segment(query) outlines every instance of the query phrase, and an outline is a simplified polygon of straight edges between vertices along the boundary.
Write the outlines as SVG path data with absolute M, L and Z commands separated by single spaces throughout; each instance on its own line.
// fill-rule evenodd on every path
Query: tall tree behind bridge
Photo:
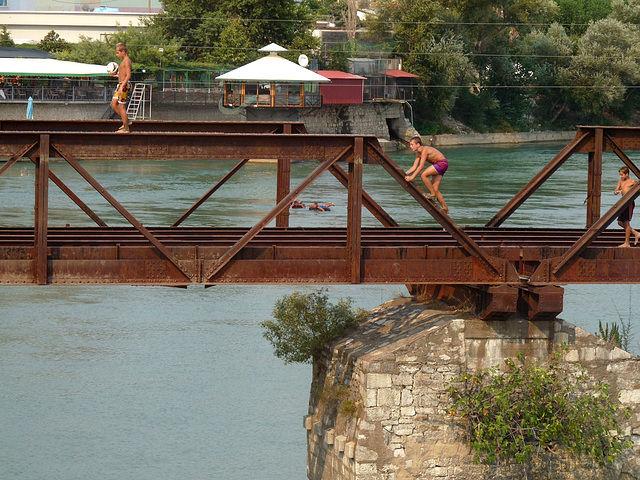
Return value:
M 291 0 L 163 0 L 164 12 L 156 17 L 154 23 L 167 39 L 175 39 L 180 43 L 190 60 L 239 65 L 259 57 L 257 49 L 273 42 L 290 49 L 307 50 L 316 43 L 312 36 L 313 20 L 306 6 Z

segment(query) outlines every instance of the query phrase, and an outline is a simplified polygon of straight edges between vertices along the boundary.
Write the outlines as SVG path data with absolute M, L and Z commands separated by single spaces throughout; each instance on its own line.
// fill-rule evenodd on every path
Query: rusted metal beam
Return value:
M 246 122 L 228 121 L 224 122 L 178 121 L 136 120 L 131 129 L 136 132 L 163 132 L 240 133 L 307 134 L 305 124 L 301 122 Z M 109 120 L 0 120 L 0 131 L 77 132 L 115 132 L 119 125 L 118 121 Z
M 348 135 L 290 135 L 218 133 L 143 132 L 124 135 L 112 133 L 92 132 L 50 132 L 51 144 L 59 145 L 77 160 L 160 159 L 177 159 L 238 160 L 243 158 L 305 160 L 323 161 L 334 158 L 353 144 L 353 137 Z M 37 142 L 39 138 L 37 132 L 9 132 L 0 130 L 0 159 L 12 157 L 24 144 Z M 367 135 L 365 142 L 378 144 L 377 137 Z M 369 160 L 366 150 L 362 161 L 366 164 Z
M 39 285 L 45 285 L 47 282 L 47 257 L 48 245 L 47 241 L 48 227 L 48 188 L 50 147 L 48 134 L 42 134 L 40 138 L 38 155 L 35 159 L 36 166 L 35 185 L 35 223 L 34 230 L 35 260 L 34 268 L 35 278 L 35 283 Z
M 214 193 L 223 185 L 239 170 L 251 159 L 246 158 L 235 165 L 233 169 L 229 172 L 220 180 L 192 206 L 177 220 L 172 225 L 173 228 L 179 225 L 187 218 L 198 208 Z
M 578 151 L 584 144 L 588 142 L 593 132 L 579 132 L 573 140 L 557 155 L 517 194 L 485 225 L 491 227 L 498 227 L 521 205 L 571 156 Z
M 588 154 L 587 203 L 586 222 L 586 226 L 589 227 L 595 223 L 600 218 L 601 200 L 601 193 L 602 189 L 601 185 L 602 177 L 602 156 L 604 143 L 603 138 L 603 128 L 596 128 L 594 132 L 594 150 Z
M 361 257 L 362 253 L 361 242 L 362 197 L 363 171 L 363 164 L 364 146 L 362 137 L 354 137 L 353 156 L 353 162 L 349 164 L 348 205 L 347 238 L 347 247 L 348 259 L 350 266 L 350 272 L 351 282 L 355 284 L 360 283 L 361 279 Z
M 183 264 L 159 241 L 109 193 L 96 180 L 62 147 L 58 145 L 52 145 L 62 158 L 63 158 L 99 193 L 128 221 L 153 244 L 166 259 L 186 277 L 192 281 L 197 281 L 196 275 L 185 268 Z
M 520 288 L 520 290 L 518 310 L 530 320 L 543 320 L 555 318 L 563 311 L 563 298 L 564 290 L 562 287 L 550 285 L 544 286 L 536 286 L 528 285 Z
M 612 150 L 623 162 L 630 170 L 636 177 L 640 178 L 640 169 L 635 164 L 619 147 L 615 142 L 616 141 L 605 132 L 604 136 L 608 149 Z
M 578 126 L 577 136 L 587 134 L 591 140 L 581 145 L 575 153 L 588 153 L 595 150 L 594 136 L 597 129 L 603 129 L 605 134 L 615 141 L 616 145 L 623 150 L 640 150 L 640 127 L 626 127 Z M 609 145 L 604 144 L 605 151 L 610 151 Z
M 343 157 L 347 151 L 353 148 L 351 144 L 330 160 L 325 160 L 305 179 L 291 192 L 277 204 L 271 212 L 270 212 L 251 229 L 231 248 L 226 252 L 210 267 L 206 270 L 204 275 L 205 281 L 209 281 L 229 263 L 237 253 L 255 237 L 260 231 L 266 227 L 271 220 L 283 210 L 288 207 L 293 199 L 298 197 L 304 190 L 333 164 L 339 159 Z
M 291 159 L 278 159 L 277 164 L 277 174 L 276 197 L 276 203 L 278 203 L 290 193 L 291 165 Z M 289 213 L 290 215 L 289 207 L 281 212 L 276 217 L 276 227 L 289 227 Z
M 379 220 L 381 224 L 387 227 L 397 227 L 398 223 L 363 189 L 362 194 L 362 200 L 363 204 L 372 215 Z M 330 169 L 330 171 L 334 176 L 343 186 L 348 188 L 348 175 L 339 165 L 335 164 Z
M 106 227 L 108 225 L 89 207 L 58 177 L 54 173 L 49 170 L 49 178 L 64 193 L 82 210 L 94 221 L 97 225 Z M 36 164 L 36 159 L 32 157 L 31 159 L 34 164 Z
M 13 165 L 21 159 L 25 157 L 31 157 L 37 150 L 39 143 L 39 139 L 38 141 L 25 145 L 18 149 L 0 169 L 0 176 Z
M 553 264 L 551 272 L 554 275 L 558 275 L 560 271 L 576 259 L 607 227 L 610 224 L 619 216 L 621 211 L 640 194 L 640 182 L 638 182 L 603 216 L 594 223 L 581 238 L 574 243 L 572 247 Z

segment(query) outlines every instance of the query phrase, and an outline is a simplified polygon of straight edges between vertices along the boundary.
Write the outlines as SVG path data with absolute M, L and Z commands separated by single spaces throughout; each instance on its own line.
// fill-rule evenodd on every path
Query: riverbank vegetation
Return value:
M 129 45 L 132 61 L 147 72 L 173 66 L 193 66 L 228 69 L 247 63 L 263 55 L 256 50 L 273 41 L 289 49 L 286 55 L 294 61 L 301 52 L 316 60 L 319 69 L 345 69 L 349 57 L 394 58 L 401 60 L 403 69 L 419 76 L 413 112 L 415 126 L 423 135 L 452 132 L 452 125 L 462 124 L 477 132 L 503 132 L 571 129 L 580 124 L 629 125 L 637 121 L 640 101 L 640 0 L 421 0 L 415 1 L 379 0 L 374 4 L 368 0 L 280 0 L 274 3 L 255 0 L 163 0 L 164 13 L 148 21 L 144 29 L 125 28 L 104 42 L 88 39 L 57 50 L 60 59 L 106 62 L 117 42 L 123 41 Z M 316 21 L 324 20 L 346 31 L 343 40 L 321 41 L 312 35 Z M 60 42 L 45 42 L 55 49 Z

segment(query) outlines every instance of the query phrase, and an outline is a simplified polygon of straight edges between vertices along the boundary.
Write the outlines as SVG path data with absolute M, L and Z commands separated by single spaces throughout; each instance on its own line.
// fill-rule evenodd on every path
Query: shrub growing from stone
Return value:
M 496 367 L 481 370 L 475 374 L 464 373 L 449 384 L 453 404 L 448 413 L 465 418 L 471 447 L 476 451 L 476 463 L 493 464 L 508 461 L 527 462 L 534 456 L 547 452 L 558 452 L 563 450 L 574 456 L 586 456 L 603 465 L 612 463 L 623 450 L 631 446 L 631 441 L 623 436 L 617 421 L 618 404 L 610 397 L 610 385 L 594 381 L 583 371 L 576 373 L 571 372 L 568 365 L 561 362 L 562 356 L 560 352 L 555 352 L 547 368 L 537 362 L 527 362 L 521 352 L 516 360 L 506 358 L 504 372 Z M 626 410 L 627 419 L 630 413 Z
M 310 363 L 328 341 L 332 340 L 346 331 L 357 326 L 366 315 L 365 311 L 361 309 L 354 310 L 351 306 L 351 301 L 342 299 L 335 305 L 330 303 L 327 294 L 323 292 L 317 293 L 295 292 L 276 301 L 272 315 L 275 319 L 266 321 L 261 324 L 265 329 L 264 336 L 274 345 L 274 354 L 286 363 L 298 362 L 303 363 Z

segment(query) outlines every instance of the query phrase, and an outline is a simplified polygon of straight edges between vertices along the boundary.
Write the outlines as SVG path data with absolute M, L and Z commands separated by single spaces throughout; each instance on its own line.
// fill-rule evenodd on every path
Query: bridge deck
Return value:
M 190 284 L 303 283 L 330 284 L 352 283 L 347 252 L 348 233 L 346 228 L 266 228 L 249 241 L 233 262 L 210 278 L 205 278 L 204 273 L 248 232 L 249 228 L 163 227 L 149 228 L 150 233 L 169 250 L 192 277 L 187 278 L 156 250 L 146 237 L 133 227 L 49 227 L 48 232 L 48 284 L 137 284 L 185 286 Z M 582 253 L 580 262 L 556 275 L 549 275 L 549 263 L 565 254 L 586 233 L 588 229 L 547 229 L 468 227 L 463 229 L 486 254 L 514 266 L 518 275 L 506 271 L 504 285 L 520 285 L 526 279 L 530 285 L 555 285 L 573 283 L 637 283 L 640 279 L 640 249 L 613 249 L 624 240 L 622 230 L 606 230 Z M 447 232 L 439 228 L 397 228 L 363 228 L 361 241 L 362 255 L 362 272 L 358 283 L 432 283 L 484 285 L 493 281 L 492 277 L 466 254 Z M 0 284 L 33 284 L 34 230 L 30 228 L 0 228 Z

